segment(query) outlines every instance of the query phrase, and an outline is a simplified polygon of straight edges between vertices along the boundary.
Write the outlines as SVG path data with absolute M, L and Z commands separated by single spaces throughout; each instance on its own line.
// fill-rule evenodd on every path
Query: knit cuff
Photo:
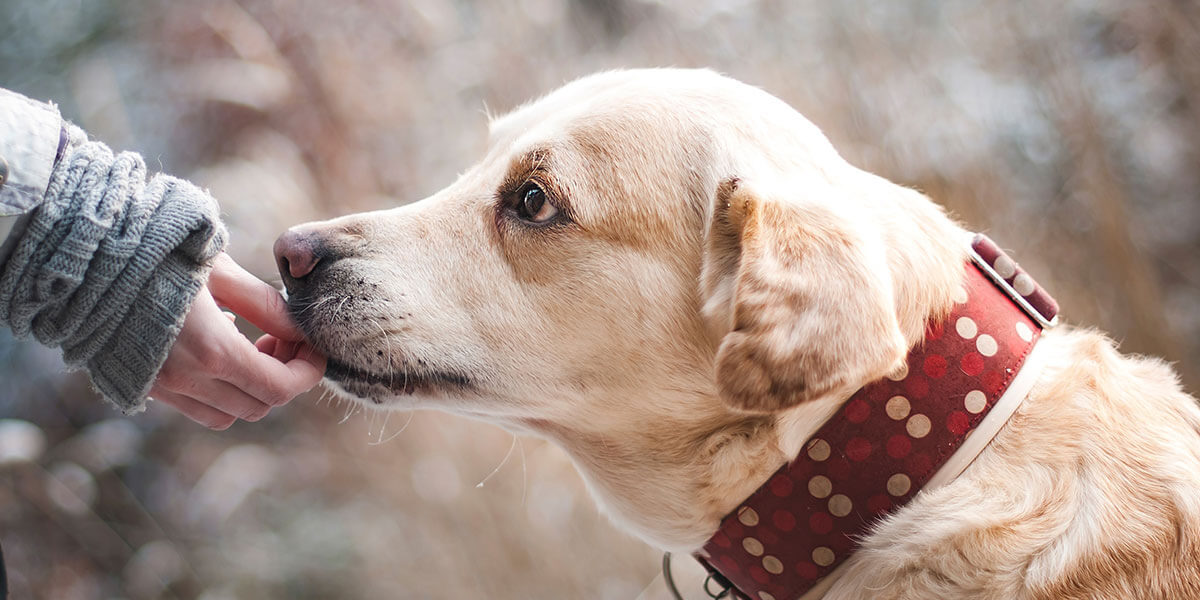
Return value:
M 165 258 L 136 297 L 124 320 L 101 350 L 87 360 L 86 367 L 97 390 L 126 414 L 140 412 L 151 387 L 183 325 L 192 304 L 208 275 L 209 265 L 199 263 L 173 252 Z
M 86 367 L 100 393 L 126 413 L 138 411 L 186 316 L 189 308 L 207 277 L 210 261 L 224 248 L 225 232 L 220 223 L 217 204 L 208 194 L 185 181 L 158 174 L 148 182 L 142 157 L 132 153 L 113 154 L 105 145 L 88 141 L 74 128 L 69 149 L 54 170 L 43 204 L 35 210 L 0 273 L 0 323 L 10 326 L 17 337 L 33 337 L 45 345 L 62 348 L 64 360 L 71 367 Z

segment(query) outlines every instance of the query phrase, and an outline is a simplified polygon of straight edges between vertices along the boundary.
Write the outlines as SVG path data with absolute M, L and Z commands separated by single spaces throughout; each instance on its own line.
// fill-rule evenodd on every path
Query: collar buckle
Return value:
M 736 598 L 734 585 L 708 565 L 707 562 L 701 561 L 708 573 L 703 584 L 703 591 L 713 600 L 723 600 L 731 598 Z M 662 571 L 664 581 L 673 600 L 684 600 L 674 580 L 671 565 L 671 552 L 663 552 Z M 713 584 L 720 586 L 720 589 L 713 590 Z
M 969 249 L 969 255 L 973 263 L 1002 291 L 1044 330 L 1050 329 L 1058 325 L 1058 306 L 1029 275 L 1024 272 L 998 245 L 984 234 L 975 234 Z M 1018 284 L 1026 289 L 1025 295 L 1018 290 Z M 1031 297 L 1038 303 L 1037 307 L 1030 301 Z

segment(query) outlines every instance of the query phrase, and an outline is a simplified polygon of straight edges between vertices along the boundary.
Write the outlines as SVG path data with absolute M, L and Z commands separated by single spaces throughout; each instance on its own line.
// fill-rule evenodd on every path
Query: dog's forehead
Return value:
M 531 101 L 489 122 L 489 136 L 493 145 L 525 137 L 535 131 L 566 131 L 574 123 L 598 119 L 613 121 L 622 116 L 638 119 L 668 116 L 674 114 L 688 114 L 689 109 L 724 98 L 730 100 L 752 88 L 706 70 L 660 69 L 641 69 L 636 70 L 604 72 L 573 81 L 540 98 Z M 665 120 L 659 126 L 670 127 L 670 120 Z M 692 118 L 701 118 L 706 112 L 702 111 Z
M 644 170 L 674 166 L 690 169 L 697 168 L 697 156 L 687 156 L 703 144 L 718 151 L 704 158 L 724 158 L 734 164 L 716 166 L 749 172 L 747 165 L 769 164 L 778 171 L 798 165 L 803 169 L 840 168 L 844 162 L 821 131 L 788 104 L 760 89 L 706 70 L 674 69 L 642 69 L 602 73 L 576 80 L 493 121 L 489 127 L 489 158 L 512 156 L 537 145 L 603 148 L 605 157 L 659 154 L 661 160 L 641 165 Z

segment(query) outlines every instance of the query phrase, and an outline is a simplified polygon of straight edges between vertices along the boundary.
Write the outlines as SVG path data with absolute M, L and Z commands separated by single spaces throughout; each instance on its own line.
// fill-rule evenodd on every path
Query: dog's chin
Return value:
M 397 396 L 394 392 L 383 392 L 352 382 L 344 382 L 326 377 L 323 382 L 325 388 L 339 398 L 377 410 L 409 410 L 415 408 L 417 404 L 413 398 Z
M 472 387 L 472 380 L 464 375 L 447 371 L 428 369 L 413 371 L 378 373 L 364 369 L 330 358 L 325 375 L 326 382 L 337 392 L 350 399 L 381 408 L 411 408 L 420 403 L 418 400 L 463 393 Z

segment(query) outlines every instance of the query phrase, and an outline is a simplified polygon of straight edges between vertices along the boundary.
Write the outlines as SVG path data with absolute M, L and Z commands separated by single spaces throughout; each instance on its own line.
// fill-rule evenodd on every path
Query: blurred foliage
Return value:
M 708 66 L 778 94 L 819 125 L 853 163 L 927 192 L 975 229 L 987 230 L 1060 298 L 1068 321 L 1109 331 L 1128 350 L 1171 359 L 1193 391 L 1200 379 L 1200 60 L 1200 4 L 1168 0 L 956 1 L 615 0 L 389 1 L 247 0 L 8 0 L 0 27 L 0 85 L 59 103 L 65 115 L 113 146 L 143 152 L 154 166 L 208 186 L 223 204 L 237 259 L 268 280 L 277 281 L 268 249 L 277 233 L 296 222 L 415 200 L 449 183 L 483 148 L 486 118 L 596 69 L 639 66 Z M 496 428 L 435 414 L 345 415 L 347 408 L 303 399 L 257 424 L 240 424 L 221 434 L 206 432 L 159 406 L 127 420 L 96 401 L 80 376 L 63 374 L 54 352 L 3 337 L 0 348 L 0 534 L 17 598 L 631 598 L 655 573 L 657 553 L 606 524 L 561 453 L 539 441 L 515 439 Z

